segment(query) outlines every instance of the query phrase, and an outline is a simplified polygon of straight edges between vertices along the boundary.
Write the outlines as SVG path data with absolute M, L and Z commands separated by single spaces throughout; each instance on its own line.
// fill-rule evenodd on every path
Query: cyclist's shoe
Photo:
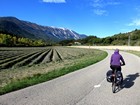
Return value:
M 120 83 L 120 78 L 116 78 L 117 81 L 116 82 L 117 85 L 121 84 Z
M 123 80 L 122 78 L 120 84 L 123 84 Z

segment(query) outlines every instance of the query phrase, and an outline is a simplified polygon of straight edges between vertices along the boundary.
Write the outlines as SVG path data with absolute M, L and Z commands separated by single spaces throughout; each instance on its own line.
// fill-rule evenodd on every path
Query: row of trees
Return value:
M 0 34 L 0 46 L 46 46 L 46 43 L 44 41 L 40 40 L 33 40 L 26 38 L 20 38 L 18 37 L 5 34 Z

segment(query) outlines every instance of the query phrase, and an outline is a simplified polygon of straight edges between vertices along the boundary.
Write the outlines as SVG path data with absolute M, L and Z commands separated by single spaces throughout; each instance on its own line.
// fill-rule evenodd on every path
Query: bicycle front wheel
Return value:
M 116 89 L 116 84 L 114 83 L 112 83 L 112 92 L 115 93 Z

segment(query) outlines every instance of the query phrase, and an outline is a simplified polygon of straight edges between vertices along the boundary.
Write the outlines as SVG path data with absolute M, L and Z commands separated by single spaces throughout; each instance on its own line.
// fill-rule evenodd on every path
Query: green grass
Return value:
M 101 52 L 99 53 L 98 51 L 99 55 L 97 57 L 97 53 L 96 56 L 94 56 L 88 55 L 79 59 L 77 59 L 72 63 L 69 65 L 67 65 L 64 67 L 57 69 L 54 70 L 44 74 L 38 73 L 33 75 L 29 77 L 27 77 L 20 79 L 13 80 L 9 83 L 6 85 L 2 87 L 0 87 L 0 95 L 6 94 L 6 93 L 14 91 L 30 86 L 43 82 L 48 81 L 53 79 L 64 75 L 69 73 L 80 69 L 86 67 L 90 65 L 98 62 L 104 59 L 107 55 L 107 53 L 105 52 Z
M 140 51 L 130 51 L 132 50 L 128 51 L 127 52 L 131 53 L 140 57 Z

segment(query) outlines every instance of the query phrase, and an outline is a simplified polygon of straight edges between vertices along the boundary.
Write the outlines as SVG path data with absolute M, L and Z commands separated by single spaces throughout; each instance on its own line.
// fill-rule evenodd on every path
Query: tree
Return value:
M 22 36 L 22 38 L 18 38 L 15 36 L 13 36 L 5 34 L 0 34 L 0 46 L 44 46 L 47 44 L 42 40 L 32 40 L 27 38 L 23 38 Z
M 13 38 L 9 35 L 4 34 L 0 34 L 0 43 L 6 46 L 10 46 L 12 43 L 11 39 Z
M 112 38 L 111 37 L 107 37 L 106 39 L 105 37 L 104 44 L 106 44 L 108 45 L 112 43 Z

